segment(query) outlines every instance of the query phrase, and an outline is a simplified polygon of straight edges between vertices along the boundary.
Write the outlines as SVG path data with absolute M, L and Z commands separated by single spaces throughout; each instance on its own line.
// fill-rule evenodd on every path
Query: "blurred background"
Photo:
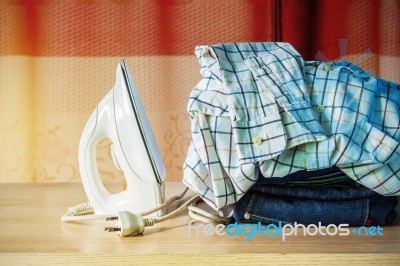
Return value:
M 346 59 L 355 63 L 376 76 L 400 83 L 400 0 L 238 0 L 113 0 L 0 0 L 0 182 L 51 182 L 80 181 L 77 153 L 80 136 L 87 119 L 98 103 L 114 84 L 116 66 L 124 57 L 132 73 L 154 131 L 167 169 L 167 181 L 178 181 L 182 180 L 182 166 L 190 139 L 190 121 L 186 112 L 186 105 L 191 88 L 200 80 L 199 67 L 194 54 L 194 46 L 226 42 L 246 42 L 279 41 L 289 42 L 308 60 L 332 61 Z M 105 141 L 98 146 L 98 162 L 103 180 L 110 182 L 120 179 L 121 175 L 113 166 L 109 152 L 109 142 Z

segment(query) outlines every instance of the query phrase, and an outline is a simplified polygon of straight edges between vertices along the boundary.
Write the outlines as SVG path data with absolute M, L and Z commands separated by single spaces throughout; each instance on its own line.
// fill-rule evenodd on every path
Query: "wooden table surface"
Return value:
M 0 265 L 8 265 L 32 263 L 43 264 L 94 264 L 98 265 L 133 264 L 204 264 L 265 264 L 279 261 L 283 264 L 347 264 L 351 262 L 363 264 L 369 263 L 383 265 L 389 264 L 400 265 L 400 225 L 388 226 L 383 229 L 384 236 L 358 236 L 354 235 L 344 236 L 292 236 L 283 241 L 281 237 L 257 236 L 250 240 L 246 240 L 245 236 L 208 236 L 201 233 L 197 235 L 193 229 L 190 235 L 187 223 L 191 220 L 186 213 L 176 218 L 146 229 L 143 235 L 123 238 L 119 238 L 116 234 L 105 232 L 104 227 L 113 225 L 113 223 L 100 220 L 69 223 L 59 221 L 61 215 L 71 206 L 87 200 L 81 183 L 54 183 L 20 184 L 0 184 Z M 166 189 L 167 197 L 179 193 L 183 188 L 182 183 L 167 183 Z

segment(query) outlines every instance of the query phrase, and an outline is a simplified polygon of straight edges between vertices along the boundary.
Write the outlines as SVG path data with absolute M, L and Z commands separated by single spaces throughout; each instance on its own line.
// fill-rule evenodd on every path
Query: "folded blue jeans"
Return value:
M 374 225 L 387 225 L 393 222 L 397 216 L 395 209 L 397 205 L 397 197 L 383 196 L 355 182 L 349 178 L 336 167 L 309 172 L 301 171 L 282 178 L 265 178 L 261 176 L 253 187 L 234 205 L 234 219 L 239 222 L 252 223 L 260 222 L 265 224 L 278 223 L 289 224 L 300 223 L 305 225 L 322 223 L 322 225 L 337 224 L 347 224 L 351 226 Z

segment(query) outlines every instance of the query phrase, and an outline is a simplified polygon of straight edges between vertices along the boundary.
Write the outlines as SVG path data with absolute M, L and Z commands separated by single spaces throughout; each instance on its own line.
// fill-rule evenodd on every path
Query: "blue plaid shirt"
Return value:
M 213 208 L 219 209 L 240 199 L 256 181 L 260 172 L 266 177 L 282 177 L 300 170 L 316 170 L 336 165 L 347 175 L 361 184 L 383 195 L 400 195 L 400 119 L 400 85 L 371 76 L 355 65 L 344 61 L 332 63 L 305 61 L 291 45 L 286 43 L 231 43 L 196 47 L 195 51 L 201 67 L 202 80 L 192 89 L 188 105 L 191 122 L 192 139 L 184 165 L 184 183 L 196 192 Z

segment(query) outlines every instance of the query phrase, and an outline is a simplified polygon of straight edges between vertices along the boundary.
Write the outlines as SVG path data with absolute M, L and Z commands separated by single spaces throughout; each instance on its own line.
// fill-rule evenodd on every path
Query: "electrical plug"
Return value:
M 143 234 L 145 227 L 154 225 L 154 220 L 150 218 L 143 218 L 141 214 L 134 214 L 130 212 L 126 211 L 119 211 L 118 216 L 110 217 L 106 218 L 106 221 L 116 220 L 116 224 L 115 227 L 106 227 L 104 231 L 113 232 L 118 232 L 119 237 L 123 237 L 136 234 Z

